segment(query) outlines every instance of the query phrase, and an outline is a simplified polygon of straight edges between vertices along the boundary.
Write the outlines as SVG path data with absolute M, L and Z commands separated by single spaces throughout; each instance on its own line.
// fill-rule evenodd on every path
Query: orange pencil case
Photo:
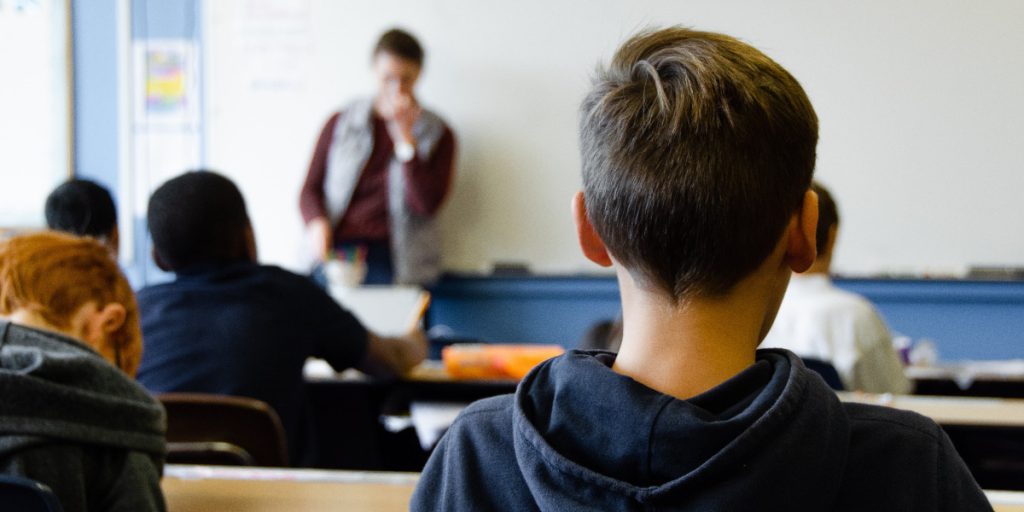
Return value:
M 546 360 L 564 353 L 564 348 L 556 345 L 514 344 L 456 344 L 445 347 L 442 351 L 442 358 L 446 371 L 454 379 L 511 379 L 520 380 L 535 366 Z

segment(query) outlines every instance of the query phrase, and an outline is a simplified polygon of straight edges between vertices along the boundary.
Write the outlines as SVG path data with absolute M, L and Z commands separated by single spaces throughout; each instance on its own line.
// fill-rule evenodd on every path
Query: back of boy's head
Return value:
M 754 48 L 728 36 L 676 27 L 639 33 L 622 45 L 608 66 L 599 68 L 581 108 L 580 129 L 584 193 L 589 219 L 613 257 L 645 288 L 662 291 L 676 301 L 693 296 L 720 296 L 763 263 L 778 242 L 792 214 L 797 211 L 810 184 L 815 161 L 818 119 L 800 84 L 779 65 Z
M 818 182 L 813 182 L 811 188 L 818 196 L 818 222 L 816 232 L 816 247 L 819 257 L 827 255 L 830 232 L 834 226 L 838 226 L 839 222 L 839 216 L 837 206 L 830 192 L 822 185 Z
M 110 258 L 107 249 L 94 240 L 55 232 L 39 232 L 12 238 L 0 244 L 0 315 L 7 316 L 20 309 L 32 311 L 57 328 L 69 328 L 73 316 L 84 306 L 93 301 L 100 308 L 112 303 L 121 304 L 126 310 L 125 322 L 108 339 L 116 355 L 115 364 L 126 373 L 133 376 L 138 366 L 142 351 L 142 340 L 135 297 L 130 285 L 115 261 Z
M 94 182 L 82 179 L 72 179 L 59 186 L 50 193 L 45 202 L 45 216 L 47 224 L 50 229 L 71 233 L 76 235 L 103 238 L 111 235 L 117 223 L 116 207 L 110 194 L 105 188 Z
M 156 255 L 166 270 L 176 271 L 199 265 L 231 263 L 247 258 L 247 230 L 250 225 L 245 203 L 240 191 L 231 180 L 221 175 L 207 171 L 193 171 L 171 179 L 159 187 L 151 196 L 148 207 L 148 227 L 152 237 Z

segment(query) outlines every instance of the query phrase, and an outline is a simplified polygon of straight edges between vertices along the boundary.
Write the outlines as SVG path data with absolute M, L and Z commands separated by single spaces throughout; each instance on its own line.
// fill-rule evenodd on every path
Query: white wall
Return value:
M 0 228 L 37 228 L 45 226 L 44 211 L 45 199 L 55 186 L 70 177 L 69 79 L 69 58 L 66 45 L 68 33 L 66 4 L 58 1 L 40 1 L 19 6 L 17 2 L 0 2 L 0 119 Z
M 845 221 L 836 262 L 839 270 L 857 273 L 888 271 L 949 272 L 974 264 L 1024 264 L 1024 216 L 1017 200 L 1024 189 L 1024 174 L 1019 171 L 1024 142 L 1024 4 L 1011 0 L 972 2 L 966 0 L 825 2 L 812 0 L 758 1 L 564 1 L 382 0 L 367 2 L 320 0 L 218 0 L 206 3 L 208 155 L 210 164 L 238 179 L 248 199 L 264 260 L 299 268 L 304 245 L 296 199 L 318 131 L 330 112 L 354 95 L 370 92 L 369 53 L 377 35 L 393 24 L 409 28 L 423 40 L 429 53 L 419 97 L 449 119 L 459 138 L 460 154 L 456 185 L 444 212 L 446 266 L 458 270 L 487 270 L 494 261 L 523 261 L 540 271 L 594 270 L 575 249 L 569 209 L 570 196 L 579 186 L 575 115 L 591 70 L 637 27 L 678 23 L 726 32 L 752 42 L 790 70 L 805 86 L 821 118 L 818 177 L 834 189 Z

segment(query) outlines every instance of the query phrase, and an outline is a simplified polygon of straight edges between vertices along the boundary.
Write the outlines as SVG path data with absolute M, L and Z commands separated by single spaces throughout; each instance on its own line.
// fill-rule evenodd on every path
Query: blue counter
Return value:
M 447 275 L 433 289 L 433 301 L 428 317 L 429 326 L 441 326 L 451 337 L 489 342 L 522 343 L 552 343 L 572 347 L 579 342 L 588 328 L 598 321 L 617 317 L 620 309 L 617 282 L 608 276 L 498 276 Z M 894 332 L 916 340 L 926 338 L 935 341 L 943 360 L 1024 358 L 1024 282 L 995 282 L 938 280 L 837 279 L 837 285 L 865 296 L 876 305 Z

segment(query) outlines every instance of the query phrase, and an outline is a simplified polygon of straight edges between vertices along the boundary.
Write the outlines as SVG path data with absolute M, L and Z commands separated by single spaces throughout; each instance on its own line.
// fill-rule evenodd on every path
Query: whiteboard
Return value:
M 580 187 L 575 114 L 592 70 L 635 30 L 650 25 L 681 24 L 738 35 L 776 59 L 803 83 L 821 119 L 818 177 L 833 189 L 844 219 L 834 265 L 841 273 L 958 273 L 971 264 L 1024 265 L 1024 214 L 1020 205 L 1024 184 L 1024 2 L 989 0 L 819 2 L 814 0 L 647 1 L 527 0 L 512 2 L 461 0 L 387 0 L 348 2 L 325 0 L 219 0 L 206 2 L 205 25 L 208 163 L 235 178 L 247 196 L 263 259 L 295 268 L 303 266 L 304 239 L 296 200 L 317 135 L 328 114 L 352 97 L 372 91 L 368 56 L 378 34 L 395 24 L 412 30 L 426 45 L 427 61 L 418 96 L 448 119 L 460 141 L 455 187 L 442 213 L 444 266 L 455 271 L 486 271 L 497 261 L 522 261 L 538 272 L 595 271 L 576 248 L 569 207 L 571 195 Z
M 46 197 L 57 184 L 67 179 L 70 173 L 69 72 L 67 6 L 64 0 L 0 0 L 0 120 L 0 228 L 39 228 L 45 224 L 43 212 Z

